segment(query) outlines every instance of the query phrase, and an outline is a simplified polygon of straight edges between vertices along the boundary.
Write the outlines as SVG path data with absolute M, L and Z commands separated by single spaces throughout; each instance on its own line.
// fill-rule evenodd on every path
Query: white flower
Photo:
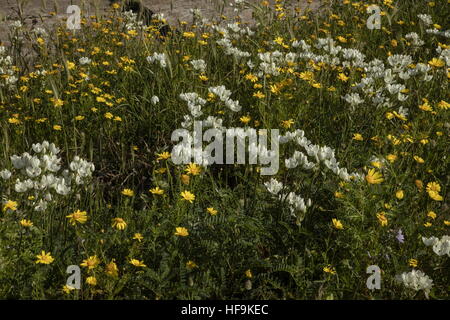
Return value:
M 91 63 L 91 59 L 87 57 L 81 57 L 79 60 L 80 64 L 83 65 L 89 64 Z
M 165 53 L 161 53 L 161 54 L 155 52 L 152 56 L 149 56 L 146 58 L 149 63 L 153 63 L 156 61 L 158 61 L 161 67 L 164 68 L 167 66 L 166 57 Z
M 44 140 L 44 142 L 33 144 L 31 149 L 37 154 L 32 156 L 26 152 L 19 156 L 15 155 L 11 156 L 11 161 L 14 167 L 20 171 L 15 172 L 19 178 L 15 178 L 14 190 L 18 193 L 23 193 L 32 190 L 38 191 L 35 194 L 36 198 L 35 207 L 35 211 L 43 211 L 47 208 L 47 204 L 53 200 L 55 194 L 54 193 L 65 196 L 71 193 L 73 181 L 77 184 L 84 184 L 87 178 L 91 177 L 95 167 L 93 164 L 76 156 L 69 166 L 70 170 L 64 170 L 60 173 L 61 165 L 60 166 L 61 159 L 56 155 L 61 151 L 54 144 Z M 0 176 L 5 179 L 11 178 L 12 174 L 9 170 L 1 170 Z M 45 195 L 39 191 L 46 191 Z M 22 181 L 20 178 L 26 178 Z
M 213 116 L 208 116 L 208 118 L 207 119 L 203 121 L 203 126 L 206 127 L 212 127 L 218 129 L 222 129 L 222 124 L 223 120 L 219 118 L 217 118 Z
M 41 144 L 39 143 L 35 144 L 32 144 L 32 148 L 35 153 L 41 153 L 43 150 L 43 148 Z
M 26 165 L 25 161 L 22 158 L 22 157 L 15 155 L 14 155 L 10 157 L 12 163 L 15 169 L 21 169 L 25 167 Z
M 50 154 L 55 155 L 57 155 L 60 151 L 60 149 L 56 147 L 54 143 L 50 143 L 48 147 Z
M 14 28 L 18 29 L 16 28 L 21 28 L 23 26 L 20 20 L 17 20 L 13 22 L 10 25 L 10 27 Z
M 67 195 L 69 194 L 71 190 L 70 187 L 67 186 L 65 182 L 65 179 L 62 179 L 56 184 L 55 189 L 56 193 L 57 193 L 61 195 Z
M 292 158 L 285 159 L 285 164 L 286 168 L 291 169 L 296 168 L 298 165 L 298 161 L 294 157 L 290 157 Z
M 448 255 L 450 258 L 450 237 L 448 236 L 443 236 L 442 238 L 433 245 L 433 252 L 439 256 Z
M 419 14 L 418 16 L 421 21 L 427 26 L 431 25 L 433 24 L 432 17 L 430 15 L 426 14 Z
M 152 96 L 151 101 L 152 104 L 155 105 L 160 101 L 158 96 Z
M 21 193 L 26 192 L 28 189 L 28 187 L 26 183 L 21 181 L 18 179 L 17 178 L 15 185 L 15 190 L 16 192 Z
M 393 67 L 393 71 L 395 72 L 399 72 L 403 69 L 404 69 L 413 62 L 412 57 L 408 55 L 404 55 L 396 54 L 395 55 L 389 56 L 388 59 L 388 63 Z
M 398 113 L 403 116 L 406 117 L 408 117 L 409 111 L 409 109 L 407 108 L 399 107 Z
M 430 246 L 434 245 L 438 240 L 439 242 L 439 239 L 433 236 L 429 238 L 422 237 L 422 240 L 425 245 L 426 246 Z
M 34 207 L 35 211 L 40 212 L 45 211 L 47 208 L 47 202 L 41 199 L 42 200 L 39 200 L 37 205 Z
M 31 166 L 26 168 L 26 174 L 31 178 L 38 177 L 41 173 L 42 171 L 40 167 L 35 167 Z
M 239 105 L 239 101 L 236 101 L 234 100 L 229 99 L 225 101 L 225 105 L 231 110 L 235 112 L 237 112 L 241 110 L 241 106 Z
M 344 98 L 351 106 L 355 106 L 360 104 L 364 102 L 364 100 L 359 97 L 361 96 L 357 93 L 353 93 L 349 94 L 346 94 L 344 97 Z
M 439 256 L 442 256 L 446 254 L 450 257 L 450 236 L 445 235 L 440 239 L 439 239 L 433 236 L 433 237 L 428 238 L 422 237 L 422 240 L 426 247 L 427 246 L 432 246 L 432 248 L 433 252 Z
M 218 96 L 221 101 L 225 101 L 228 100 L 231 95 L 231 91 L 226 89 L 225 86 L 220 86 L 212 87 L 208 88 L 208 90 L 209 92 L 214 94 Z
M 411 270 L 413 271 L 407 273 L 405 272 L 400 275 L 396 276 L 397 280 L 402 282 L 405 286 L 406 287 L 415 290 L 415 291 L 424 290 L 425 293 L 427 297 L 429 292 L 433 286 L 432 279 L 430 278 L 420 270 Z
M 53 197 L 52 197 L 51 193 L 46 193 L 44 197 L 44 200 L 49 202 L 52 201 Z
M 5 169 L 1 171 L 0 172 L 0 177 L 5 180 L 6 180 L 10 179 L 11 175 L 11 172 L 9 170 Z
M 43 175 L 41 178 L 40 185 L 40 189 L 43 189 L 51 187 L 55 184 L 56 180 L 55 176 L 53 174 L 49 174 L 47 175 Z
M 401 91 L 405 89 L 405 86 L 400 84 L 387 84 L 386 86 L 387 92 L 388 90 L 390 94 L 397 94 L 401 92 Z
M 212 87 L 208 88 L 208 91 L 219 97 L 220 100 L 225 103 L 226 106 L 230 109 L 235 112 L 237 112 L 241 110 L 241 106 L 239 105 L 239 101 L 235 101 L 231 99 L 230 100 L 231 92 L 231 91 L 226 89 L 224 85 L 220 86 Z
M 405 38 L 412 41 L 412 45 L 415 46 L 420 46 L 424 45 L 425 42 L 421 40 L 418 34 L 414 32 L 412 32 L 405 35 Z
M 202 72 L 202 73 L 205 72 L 207 66 L 205 61 L 201 59 L 197 59 L 199 60 L 193 60 L 190 62 L 194 69 L 195 70 Z
M 271 178 L 271 180 L 267 182 L 264 183 L 264 184 L 269 192 L 275 195 L 276 195 L 282 190 L 283 186 L 283 184 L 275 179 L 273 178 Z
M 82 184 L 84 183 L 84 179 L 92 176 L 92 173 L 95 169 L 94 165 L 91 163 L 76 156 L 72 162 L 69 165 L 70 170 L 76 172 L 75 178 L 76 180 L 76 184 Z M 71 178 L 66 174 L 67 179 Z
M 297 210 L 301 211 L 301 212 L 305 213 L 307 209 L 307 207 L 311 205 L 311 201 L 307 200 L 309 201 L 306 204 L 304 200 L 300 195 L 296 195 L 294 192 L 290 192 L 287 196 L 286 199 L 288 203 L 290 206 L 290 210 L 292 214 Z
M 56 172 L 60 170 L 60 163 L 61 159 L 59 158 L 55 155 L 47 155 L 47 154 L 42 157 L 42 161 L 44 162 L 44 169 L 52 172 Z

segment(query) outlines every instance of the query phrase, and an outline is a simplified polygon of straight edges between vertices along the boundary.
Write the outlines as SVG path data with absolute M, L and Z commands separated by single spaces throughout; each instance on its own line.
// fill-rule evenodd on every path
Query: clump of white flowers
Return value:
M 312 205 L 311 199 L 305 200 L 303 197 L 293 192 L 286 193 L 280 192 L 283 190 L 284 186 L 282 182 L 280 182 L 274 178 L 271 178 L 270 180 L 264 183 L 264 185 L 271 194 L 275 196 L 279 199 L 286 202 L 288 205 L 292 216 L 297 218 L 297 223 L 301 223 L 303 220 L 308 207 Z
M 237 59 L 245 58 L 251 56 L 250 52 L 243 51 L 238 48 L 233 46 L 232 39 L 239 39 L 243 36 L 247 35 L 251 37 L 254 33 L 249 27 L 241 28 L 237 22 L 232 24 L 228 24 L 226 27 L 214 25 L 212 29 L 219 33 L 223 38 L 215 42 L 220 46 L 223 47 L 226 55 L 230 55 Z
M 81 57 L 79 60 L 80 64 L 82 65 L 86 65 L 91 63 L 92 62 L 90 58 L 86 57 Z
M 309 45 L 303 40 L 294 40 L 291 46 L 299 51 L 295 56 L 289 56 L 290 59 L 294 58 L 299 60 L 312 61 L 317 64 L 324 63 L 337 67 L 349 68 L 354 67 L 364 69 L 366 76 L 352 86 L 351 92 L 345 93 L 342 97 L 350 106 L 353 111 L 357 106 L 371 104 L 378 108 L 391 108 L 398 102 L 405 102 L 408 98 L 408 89 L 406 81 L 414 77 L 418 80 L 428 82 L 433 79 L 433 74 L 428 74 L 432 69 L 429 65 L 420 62 L 416 63 L 410 55 L 400 54 L 389 56 L 386 62 L 376 58 L 370 61 L 366 61 L 366 56 L 357 49 L 349 48 L 343 48 L 335 43 L 332 39 L 319 38 L 313 45 Z M 271 53 L 259 53 L 259 58 L 264 62 L 259 65 L 261 72 L 277 75 L 280 64 L 281 54 L 275 51 Z M 425 43 L 417 33 L 412 32 L 404 35 L 416 49 Z M 438 57 L 446 62 L 450 61 L 450 54 L 441 48 L 437 46 Z M 427 30 L 428 33 L 434 33 L 445 37 L 450 36 L 450 31 Z M 427 25 L 432 23 L 431 17 L 427 15 L 419 15 L 420 19 Z M 288 52 L 284 60 L 289 63 Z M 296 67 L 290 67 L 295 71 Z M 318 53 L 312 50 L 317 49 Z
M 141 29 L 145 28 L 144 22 L 140 19 L 138 19 L 138 14 L 130 10 L 123 13 L 124 19 L 125 28 L 128 30 L 132 30 Z
M 223 86 L 212 87 L 208 88 L 208 91 L 219 97 L 220 100 L 225 103 L 226 106 L 234 112 L 237 112 L 241 110 L 241 106 L 239 105 L 239 101 L 237 101 L 230 99 L 231 93 L 231 91 L 226 89 L 225 86 L 221 85 Z
M 296 53 L 291 52 L 284 54 L 277 50 L 272 52 L 258 53 L 258 57 L 261 62 L 259 66 L 259 71 L 257 74 L 258 77 L 262 77 L 263 75 L 267 75 L 278 76 L 280 73 L 280 68 L 283 66 L 288 66 L 293 64 L 298 57 Z
M 269 192 L 272 194 L 277 195 L 282 190 L 283 186 L 283 184 L 275 179 L 276 178 L 271 178 L 269 181 L 264 183 L 264 184 Z
M 159 64 L 162 68 L 166 68 L 167 66 L 167 58 L 165 53 L 158 53 L 154 52 L 152 56 L 149 56 L 146 58 L 149 63 L 153 63 L 158 62 Z
M 23 27 L 23 25 L 21 21 L 19 20 L 17 20 L 15 21 L 11 23 L 10 22 L 10 27 L 13 29 L 19 29 Z
M 353 111 L 355 107 L 355 106 L 363 103 L 364 101 L 360 96 L 358 93 L 349 93 L 344 96 L 343 99 L 351 105 L 352 109 Z
M 12 57 L 6 54 L 6 47 L 2 46 L 0 46 L 0 76 L 1 74 L 0 81 L 0 87 L 6 87 L 10 89 L 14 88 L 18 80 L 18 78 L 16 75 L 16 71 L 14 71 Z
M 422 40 L 420 38 L 418 34 L 414 32 L 412 32 L 405 35 L 405 39 L 406 39 L 410 40 L 413 46 L 421 46 L 425 44 L 426 43 Z
M 197 60 L 193 60 L 190 62 L 194 69 L 194 70 L 202 72 L 202 73 L 206 71 L 206 63 L 203 59 L 199 59 Z
M 418 17 L 426 26 L 429 26 L 433 24 L 432 17 L 430 15 L 426 14 L 419 14 Z
M 404 286 L 410 289 L 417 291 L 423 290 L 427 298 L 430 291 L 433 285 L 433 280 L 421 271 L 419 270 L 413 270 L 410 272 L 405 272 L 400 275 L 397 275 L 396 278 L 398 281 L 402 282 Z
M 56 195 L 65 196 L 71 193 L 76 185 L 82 185 L 89 181 L 95 168 L 93 164 L 76 156 L 69 165 L 69 169 L 61 170 L 61 159 L 58 155 L 60 151 L 54 144 L 46 141 L 32 145 L 32 154 L 26 152 L 19 156 L 15 155 L 11 156 L 11 162 L 13 167 L 12 171 L 5 169 L 0 172 L 0 177 L 5 180 L 9 180 L 13 183 L 15 192 L 26 194 L 32 201 L 32 205 L 36 211 L 44 211 Z
M 357 173 L 352 173 L 350 174 L 346 168 L 341 168 L 340 165 L 335 156 L 335 151 L 327 146 L 323 146 L 315 145 L 305 137 L 305 131 L 298 129 L 292 132 L 288 132 L 283 136 L 279 136 L 279 143 L 284 144 L 292 141 L 305 150 L 306 154 L 301 151 L 296 150 L 292 157 L 285 159 L 285 166 L 289 169 L 293 169 L 300 165 L 305 170 L 310 170 L 318 167 L 319 164 L 322 163 L 335 174 L 345 181 L 354 180 L 362 180 L 363 176 Z M 312 158 L 313 162 L 308 161 L 308 156 Z
M 434 237 L 427 238 L 423 237 L 422 238 L 423 243 L 427 246 L 432 246 L 432 248 L 433 252 L 439 256 L 443 256 L 446 255 L 450 257 L 450 236 L 444 235 L 441 239 Z
M 202 106 L 206 104 L 206 100 L 200 97 L 197 93 L 193 92 L 189 92 L 191 93 L 182 93 L 180 94 L 180 98 L 184 101 L 188 103 L 188 108 L 192 116 L 192 117 L 196 118 L 202 115 L 203 114 L 202 110 L 201 112 Z M 185 120 L 186 126 L 184 124 L 183 127 L 184 127 L 189 126 L 191 117 L 189 115 L 185 115 Z

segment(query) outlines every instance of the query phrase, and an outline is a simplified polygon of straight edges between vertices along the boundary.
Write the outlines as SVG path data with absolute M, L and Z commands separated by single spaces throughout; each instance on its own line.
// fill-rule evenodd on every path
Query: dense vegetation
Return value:
M 69 31 L 63 23 L 53 29 L 26 29 L 19 20 L 10 26 L 10 45 L 0 49 L 0 298 L 72 299 L 448 299 L 450 278 L 450 157 L 449 51 L 448 1 L 343 1 L 321 7 L 320 11 L 301 9 L 289 1 L 263 2 L 253 5 L 235 0 L 236 11 L 251 5 L 255 23 L 246 26 L 237 16 L 205 20 L 194 10 L 194 24 L 181 22 L 179 29 L 164 37 L 158 32 L 165 19 L 160 15 L 147 27 L 133 13 L 124 13 L 115 5 L 105 17 L 83 17 L 81 30 Z M 202 120 L 205 127 L 280 129 L 279 171 L 273 176 L 260 175 L 260 165 L 176 164 L 172 161 L 172 131 L 182 128 L 190 129 L 194 120 Z M 368 290 L 366 269 L 373 264 L 381 268 L 381 290 Z M 72 264 L 82 267 L 82 285 L 80 290 L 68 286 L 66 268 Z M 381 9 L 381 29 L 368 29 L 366 23 L 372 13 L 365 11 L 373 3 Z

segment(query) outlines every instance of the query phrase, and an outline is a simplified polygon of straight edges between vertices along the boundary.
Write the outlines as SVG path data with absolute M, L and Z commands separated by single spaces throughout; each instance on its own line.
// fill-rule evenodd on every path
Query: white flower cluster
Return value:
M 377 58 L 367 62 L 365 55 L 356 49 L 346 48 L 336 45 L 334 39 L 322 38 L 318 38 L 313 47 L 322 53 L 318 54 L 312 51 L 312 46 L 308 45 L 304 40 L 296 40 L 292 43 L 292 47 L 296 48 L 300 51 L 295 58 L 307 61 L 312 61 L 315 63 L 326 63 L 336 67 L 353 68 L 362 68 L 366 76 L 359 83 L 355 83 L 352 87 L 352 91 L 346 94 L 342 97 L 351 107 L 353 111 L 356 106 L 370 101 L 366 101 L 362 97 L 370 97 L 371 103 L 377 107 L 391 108 L 398 102 L 402 102 L 408 100 L 406 81 L 413 77 L 420 77 L 417 81 L 432 81 L 433 75 L 428 73 L 433 69 L 428 65 L 424 63 L 415 63 L 411 56 L 398 54 L 388 57 L 386 64 Z M 418 47 L 423 45 L 424 41 L 415 33 L 409 33 L 404 37 L 411 41 L 412 45 Z M 265 54 L 263 67 L 267 69 L 266 72 L 276 75 L 277 67 L 269 63 L 270 60 L 267 52 Z M 450 54 L 440 48 L 436 48 L 441 58 L 447 62 Z M 275 57 L 280 56 L 279 54 L 275 53 Z M 376 81 L 379 79 L 385 81 Z M 264 56 L 260 53 L 260 57 Z
M 358 173 L 349 174 L 347 168 L 341 168 L 335 157 L 335 151 L 327 146 L 322 147 L 311 143 L 305 136 L 304 130 L 297 129 L 295 131 L 286 133 L 286 135 L 280 137 L 280 143 L 284 144 L 291 141 L 295 141 L 300 146 L 305 149 L 307 155 L 313 159 L 315 163 L 309 161 L 307 156 L 302 151 L 295 151 L 293 156 L 291 158 L 285 159 L 285 164 L 288 169 L 294 168 L 300 165 L 306 170 L 310 170 L 316 167 L 316 164 L 323 163 L 326 167 L 345 181 L 352 179 L 360 180 L 364 178 L 363 176 Z
M 225 48 L 225 54 L 227 55 L 231 55 L 237 59 L 248 57 L 252 56 L 249 52 L 243 51 L 233 46 L 231 40 L 227 38 L 222 38 L 224 39 L 216 40 L 217 44 Z
M 353 110 L 355 106 L 363 103 L 364 101 L 360 96 L 358 93 L 354 92 L 355 93 L 350 93 L 346 94 L 343 98 L 346 102 L 350 104 Z
M 269 192 L 277 196 L 282 189 L 283 187 L 283 184 L 275 179 L 276 178 L 271 178 L 269 181 L 264 183 L 264 184 Z
M 439 59 L 444 60 L 448 68 L 450 65 L 450 49 L 442 49 L 441 47 L 437 47 L 436 50 L 439 55 Z
M 200 97 L 197 93 L 193 92 L 189 93 L 182 93 L 180 94 L 180 98 L 188 103 L 188 108 L 192 116 L 192 117 L 196 118 L 202 115 L 203 113 L 201 110 L 202 106 L 206 104 L 206 100 Z M 186 126 L 184 124 L 183 127 L 185 127 L 190 126 L 190 121 L 189 123 L 190 116 L 186 114 L 185 119 Z
M 86 57 L 81 57 L 79 60 L 80 65 L 86 65 L 91 63 L 93 61 L 90 58 Z
M 412 45 L 416 47 L 419 47 L 424 45 L 426 43 L 422 40 L 421 40 L 418 34 L 414 32 L 412 32 L 405 35 L 405 39 L 406 39 L 410 40 Z
M 286 195 L 283 195 L 290 206 L 291 213 L 293 214 L 298 210 L 304 213 L 306 213 L 307 209 L 307 207 L 309 207 L 313 204 L 309 198 L 306 203 L 304 199 L 299 195 L 298 195 L 293 192 L 291 192 Z
M 429 26 L 433 24 L 432 17 L 430 15 L 426 14 L 419 14 L 418 17 L 426 26 Z
M 202 125 L 205 127 L 211 127 L 216 129 L 220 129 L 220 130 L 224 129 L 222 125 L 223 121 L 221 118 L 219 118 L 212 116 L 208 116 L 206 120 L 203 120 Z
M 123 13 L 125 20 L 124 18 L 125 28 L 128 30 L 132 30 L 143 29 L 146 27 L 141 19 L 138 19 L 138 14 L 130 10 Z
M 426 247 L 427 246 L 432 246 L 432 248 L 433 252 L 439 256 L 441 256 L 446 255 L 450 257 L 450 236 L 445 235 L 440 239 L 439 239 L 433 236 L 433 237 L 428 238 L 422 237 L 422 240 Z
M 241 106 L 239 105 L 239 101 L 230 99 L 231 93 L 231 91 L 226 89 L 225 86 L 221 85 L 223 86 L 210 87 L 208 90 L 209 92 L 214 94 L 219 97 L 220 100 L 225 103 L 225 104 L 228 108 L 234 112 L 237 112 L 241 110 Z
M 212 28 L 214 30 L 223 36 L 224 39 L 239 39 L 243 36 L 247 35 L 248 36 L 252 36 L 255 34 L 254 33 L 248 26 L 244 28 L 241 28 L 239 23 L 237 22 L 233 22 L 235 23 L 230 23 L 226 24 L 226 26 L 217 25 L 213 25 Z
M 60 150 L 52 143 L 45 141 L 42 144 L 38 143 L 32 145 L 32 149 L 35 154 L 31 155 L 26 152 L 19 156 L 15 155 L 11 156 L 11 161 L 16 172 L 12 172 L 6 169 L 0 171 L 0 177 L 5 180 L 11 180 L 13 175 L 17 175 L 14 185 L 14 190 L 18 193 L 30 193 L 29 195 L 34 197 L 34 201 L 33 206 L 36 211 L 44 211 L 47 207 L 48 203 L 52 201 L 54 196 L 53 192 L 59 195 L 65 196 L 71 193 L 73 188 L 73 182 L 77 185 L 83 185 L 90 179 L 95 168 L 93 164 L 76 156 L 69 165 L 69 170 L 64 170 L 59 174 L 61 167 L 61 158 L 58 157 Z
M 280 74 L 279 69 L 281 63 L 284 55 L 280 52 L 279 51 L 276 51 L 272 52 L 258 53 L 258 57 L 261 61 L 259 68 L 260 72 L 257 75 L 260 77 L 266 74 L 277 76 Z
M 249 27 L 244 28 L 240 28 L 239 23 L 232 23 L 234 24 L 229 24 L 225 27 L 215 25 L 211 27 L 217 32 L 222 35 L 222 39 L 216 41 L 217 44 L 221 46 L 225 49 L 225 55 L 231 55 L 237 59 L 245 58 L 251 56 L 250 52 L 243 51 L 233 46 L 232 39 L 238 39 L 245 35 L 251 36 L 255 33 L 248 28 Z
M 441 31 L 435 28 L 431 29 L 428 29 L 427 28 L 426 33 L 436 35 L 440 35 L 446 38 L 450 38 L 450 30 L 447 30 Z
M 0 79 L 1 79 L 0 83 L 0 87 L 6 87 L 9 89 L 13 89 L 18 81 L 18 76 L 17 78 L 16 73 L 13 68 L 13 65 L 11 56 L 7 55 L 6 54 L 6 49 L 4 46 L 0 46 Z
M 395 54 L 390 56 L 389 56 L 387 60 L 389 64 L 393 69 L 392 69 L 394 73 L 398 73 L 404 69 L 413 62 L 412 57 L 408 55 Z
M 427 14 L 419 14 L 418 17 L 423 23 L 426 27 L 429 27 L 433 25 L 434 24 L 431 16 Z M 426 33 L 436 35 L 442 35 L 448 38 L 449 36 L 450 38 L 450 31 L 440 31 L 436 28 L 428 28 L 427 30 L 426 28 Z
M 23 25 L 21 21 L 19 20 L 17 20 L 11 23 L 10 24 L 9 26 L 13 29 L 19 29 L 23 27 Z
M 291 214 L 295 215 L 295 212 L 299 211 L 303 213 L 306 213 L 308 206 L 309 208 L 312 204 L 311 198 L 306 201 L 299 195 L 295 194 L 294 192 L 290 192 L 286 194 L 282 193 L 281 192 L 283 188 L 283 184 L 274 178 L 271 178 L 270 180 L 264 183 L 265 186 L 270 193 L 278 197 L 283 200 L 287 201 Z
M 202 73 L 206 71 L 206 63 L 203 59 L 200 59 L 196 60 L 192 60 L 190 63 L 194 69 L 195 70 L 202 72 Z
M 149 56 L 146 58 L 149 63 L 159 62 L 159 63 L 162 68 L 166 68 L 167 64 L 167 57 L 165 53 L 158 53 L 154 52 L 152 56 Z
M 345 61 L 341 64 L 345 67 L 352 67 L 350 66 L 357 67 L 362 67 L 366 64 L 364 63 L 365 57 L 365 55 L 358 50 L 357 49 L 349 48 L 345 48 L 340 51 L 342 54 L 342 58 L 347 61 Z
M 259 71 L 257 74 L 257 76 L 261 77 L 268 74 L 268 75 L 277 76 L 280 74 L 280 68 L 284 66 L 293 64 L 298 56 L 296 53 L 291 52 L 284 54 L 277 50 L 272 52 L 258 53 L 258 57 L 261 62 L 259 65 Z
M 412 289 L 416 291 L 423 290 L 427 297 L 433 285 L 433 280 L 421 271 L 419 270 L 413 270 L 410 272 L 405 272 L 400 275 L 396 276 L 397 280 L 403 283 L 405 287 Z

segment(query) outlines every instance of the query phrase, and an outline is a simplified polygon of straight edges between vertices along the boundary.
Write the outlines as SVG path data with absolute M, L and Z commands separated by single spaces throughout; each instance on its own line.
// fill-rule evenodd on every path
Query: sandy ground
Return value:
M 90 15 L 102 15 L 109 5 L 109 0 L 0 0 L 0 40 L 7 41 L 7 26 L 13 21 L 21 17 L 28 27 L 51 23 L 59 19 L 63 19 L 67 17 L 66 11 L 69 5 L 78 5 L 82 10 L 83 14 Z M 210 18 L 220 13 L 230 16 L 236 15 L 228 4 L 234 0 L 141 0 L 145 5 L 157 13 L 163 13 L 168 20 L 170 24 L 175 25 L 180 21 L 192 21 L 191 8 L 196 8 L 201 10 L 202 14 L 205 18 Z M 320 1 L 316 0 L 309 6 L 306 0 L 297 0 L 299 7 L 316 9 Z M 251 10 L 250 9 L 239 12 L 244 21 L 251 21 Z M 260 0 L 246 0 L 247 2 L 252 3 L 260 2 Z M 55 12 L 56 16 L 51 16 L 49 12 Z

